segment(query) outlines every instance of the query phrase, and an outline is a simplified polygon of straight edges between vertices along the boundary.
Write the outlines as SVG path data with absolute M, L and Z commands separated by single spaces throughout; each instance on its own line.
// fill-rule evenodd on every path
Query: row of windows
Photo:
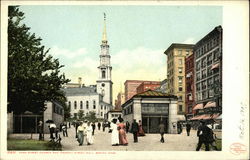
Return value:
M 198 58 L 205 54 L 207 52 L 211 50 L 217 46 L 219 45 L 219 36 L 215 37 L 214 39 L 212 39 L 207 43 L 206 43 L 200 47 L 200 48 L 195 51 L 196 58 Z
M 125 115 L 133 113 L 133 106 L 131 105 L 129 106 L 124 109 L 123 110 L 123 114 Z
M 188 56 L 190 53 L 190 51 L 188 50 L 183 51 L 185 50 L 181 50 L 179 49 L 177 54 L 180 56 L 184 55 L 183 54 L 183 52 L 185 52 L 185 56 Z M 168 55 L 168 59 L 169 59 L 174 56 L 174 52 L 173 51 L 169 54 Z
M 62 108 L 57 106 L 53 103 L 52 104 L 53 113 L 56 113 L 60 115 L 61 115 L 65 114 L 63 113 L 63 109 Z
M 212 70 L 210 66 L 209 68 L 205 69 L 200 72 L 197 72 L 196 75 L 196 79 L 197 83 L 198 81 L 211 76 L 212 76 L 214 72 L 214 74 L 218 73 L 218 70 Z
M 74 117 L 77 118 L 78 114 L 76 113 L 73 114 Z M 103 116 L 103 112 L 100 112 L 100 115 Z M 86 113 L 87 116 L 89 114 L 88 112 Z M 85 116 L 85 114 L 83 113 L 83 116 Z M 84 111 L 83 111 L 84 112 Z
M 93 109 L 96 109 L 96 102 L 97 101 L 93 100 Z M 74 108 L 76 111 L 77 107 L 77 101 L 74 101 Z M 83 101 L 80 101 L 80 109 L 83 109 Z M 86 109 L 89 109 L 89 101 L 86 101 Z M 71 100 L 70 102 L 69 100 L 68 105 L 71 111 Z M 101 109 L 103 109 L 103 105 L 101 105 Z M 106 106 L 104 106 L 105 111 L 106 110 Z
M 202 100 L 214 97 L 214 89 L 207 89 L 209 90 L 205 90 L 201 92 L 197 92 L 196 95 L 196 101 Z
M 217 75 L 201 82 L 197 83 L 196 84 L 196 91 L 200 91 L 202 88 L 202 90 L 213 87 L 213 83 L 214 84 L 219 82 L 219 77 L 220 79 L 219 75 Z
M 208 66 L 212 64 L 214 60 L 215 63 L 217 60 L 218 60 L 221 53 L 220 54 L 219 48 L 217 49 L 213 52 L 204 57 L 200 60 L 196 62 L 196 71 L 200 71 L 199 70 Z

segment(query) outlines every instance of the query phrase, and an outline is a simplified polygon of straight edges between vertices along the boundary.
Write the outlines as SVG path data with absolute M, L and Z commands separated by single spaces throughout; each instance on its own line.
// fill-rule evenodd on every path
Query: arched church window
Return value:
M 90 108 L 89 107 L 89 103 L 90 102 L 86 101 L 86 109 Z
M 74 109 L 77 109 L 77 103 L 78 102 L 74 101 Z
M 102 73 L 102 78 L 105 78 L 105 70 L 103 70 Z

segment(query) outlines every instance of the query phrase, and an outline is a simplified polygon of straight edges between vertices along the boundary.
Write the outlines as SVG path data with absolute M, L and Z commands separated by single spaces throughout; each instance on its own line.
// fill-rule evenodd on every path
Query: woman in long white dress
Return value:
M 117 127 L 118 127 L 116 123 L 117 121 L 117 119 L 113 119 L 111 124 L 111 128 L 110 128 L 112 131 L 111 138 L 111 142 L 112 146 L 120 145 L 119 144 L 119 133 Z
M 87 123 L 87 129 L 86 127 L 87 134 L 86 138 L 87 142 L 87 145 L 93 144 L 93 137 L 92 132 L 93 130 L 91 124 L 90 126 L 90 122 Z

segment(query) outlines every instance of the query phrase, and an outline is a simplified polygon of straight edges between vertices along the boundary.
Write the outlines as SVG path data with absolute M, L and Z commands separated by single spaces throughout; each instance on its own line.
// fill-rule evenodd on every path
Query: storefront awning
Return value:
M 205 120 L 213 118 L 212 117 L 212 115 L 208 114 L 206 114 L 201 118 Z
M 194 109 L 192 110 L 203 109 L 203 104 L 198 104 L 192 108 Z
M 216 103 L 211 101 L 207 103 L 204 107 L 205 108 L 216 107 Z
M 212 118 L 215 119 L 222 119 L 222 113 L 221 115 L 218 113 L 215 114 L 214 113 Z
M 219 68 L 220 63 L 215 63 L 217 64 L 213 64 L 211 68 L 211 70 L 218 68 Z
M 194 117 L 189 120 L 199 120 L 204 116 L 202 115 L 198 115 Z

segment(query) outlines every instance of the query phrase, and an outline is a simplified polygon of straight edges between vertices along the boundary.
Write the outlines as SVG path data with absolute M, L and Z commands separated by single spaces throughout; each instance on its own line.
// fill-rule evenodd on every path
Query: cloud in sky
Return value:
M 85 55 L 87 53 L 87 49 L 85 48 L 80 48 L 76 50 L 72 50 L 74 51 L 68 49 L 60 48 L 56 46 L 53 46 L 50 50 L 50 54 L 55 55 L 53 56 L 59 57 L 70 58 L 70 59 L 80 56 Z
M 138 47 L 131 50 L 125 49 L 121 50 L 116 53 L 111 54 L 112 77 L 113 85 L 113 100 L 115 100 L 118 94 L 124 86 L 123 87 L 125 80 L 153 80 L 158 81 L 162 80 L 166 78 L 166 55 L 164 55 L 164 50 L 162 49 L 155 50 L 143 47 Z M 71 60 L 73 60 L 70 66 L 67 66 L 67 69 L 65 70 L 67 78 L 72 79 L 72 82 L 77 82 L 77 77 L 82 77 L 83 81 L 86 85 L 95 84 L 98 76 L 98 71 L 97 67 L 99 66 L 99 55 L 95 58 L 87 56 L 87 53 L 84 57 L 78 58 L 76 57 Z M 72 54 L 77 55 L 76 52 Z M 59 56 L 65 56 L 63 54 Z
M 194 38 L 192 37 L 188 38 L 182 42 L 185 44 L 195 44 L 196 43 Z
M 157 81 L 162 80 L 166 78 L 166 57 L 164 54 L 164 50 L 154 50 L 143 47 L 137 47 L 136 49 L 130 50 L 125 49 L 118 52 L 118 53 L 113 56 L 111 56 L 111 61 L 113 65 L 112 80 L 113 78 L 114 86 L 114 100 L 121 89 L 121 87 L 124 88 L 124 82 L 127 80 L 153 80 Z

